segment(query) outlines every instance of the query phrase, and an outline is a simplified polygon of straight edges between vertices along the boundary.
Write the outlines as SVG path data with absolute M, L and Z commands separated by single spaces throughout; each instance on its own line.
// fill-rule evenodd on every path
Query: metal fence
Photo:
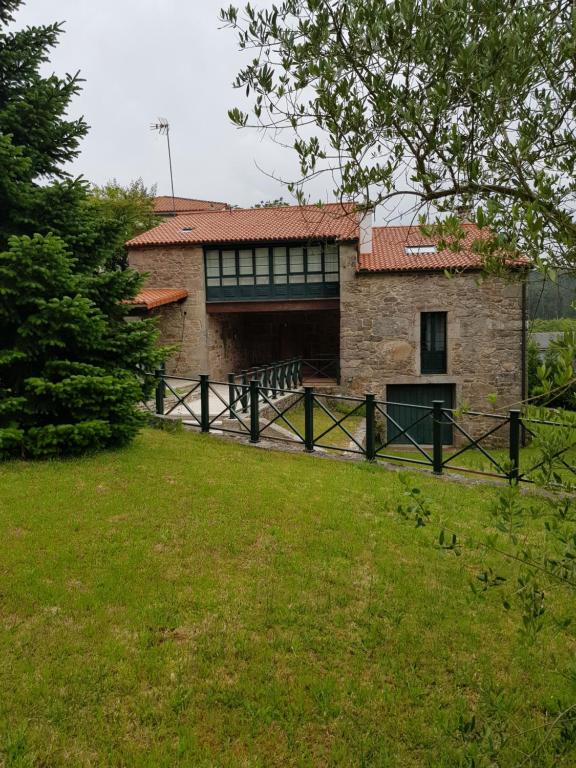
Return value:
M 570 463 L 570 450 L 576 446 L 576 425 L 530 417 L 519 410 L 511 410 L 506 414 L 465 411 L 447 408 L 438 399 L 428 406 L 378 400 L 374 394 L 357 397 L 322 393 L 309 386 L 301 386 L 304 361 L 298 359 L 239 374 L 230 374 L 226 381 L 214 381 L 204 374 L 193 380 L 166 375 L 162 370 L 156 371 L 156 414 L 164 416 L 182 416 L 205 433 L 212 431 L 237 434 L 256 444 L 263 439 L 295 444 L 310 453 L 317 449 L 360 455 L 369 461 L 383 460 L 429 468 L 437 475 L 452 470 L 506 479 L 511 482 L 536 482 L 536 473 L 550 472 L 552 462 L 562 470 L 576 476 L 576 467 Z M 520 445 L 527 440 L 542 449 L 539 455 L 522 454 Z M 427 427 L 431 437 L 430 443 L 421 443 L 415 436 L 415 428 Z M 445 444 L 447 427 L 455 438 L 450 446 Z

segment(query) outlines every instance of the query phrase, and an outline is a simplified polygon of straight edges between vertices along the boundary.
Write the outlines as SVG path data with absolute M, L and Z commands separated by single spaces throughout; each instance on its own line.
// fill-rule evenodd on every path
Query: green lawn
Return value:
M 497 592 L 478 598 L 468 587 L 476 568 L 495 564 L 488 555 L 457 558 L 432 546 L 433 529 L 416 529 L 395 512 L 403 490 L 397 474 L 364 464 L 260 450 L 203 435 L 145 430 L 130 449 L 75 461 L 0 465 L 0 766 L 201 766 L 347 766 L 449 767 L 575 766 L 576 745 L 542 729 L 570 699 L 570 678 L 565 673 L 576 653 L 574 633 L 548 628 L 535 646 L 521 639 L 516 611 L 504 612 Z M 496 488 L 457 484 L 423 475 L 416 480 L 444 523 L 471 535 L 486 530 Z M 549 608 L 560 619 L 572 609 L 573 595 L 559 593 Z M 492 742 L 498 756 L 487 760 L 477 757 Z M 543 526 L 535 518 L 533 539 Z

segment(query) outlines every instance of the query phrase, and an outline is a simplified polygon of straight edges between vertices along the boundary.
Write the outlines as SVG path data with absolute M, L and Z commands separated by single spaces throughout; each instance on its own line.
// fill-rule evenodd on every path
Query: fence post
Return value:
M 229 408 L 229 418 L 233 419 L 235 415 L 233 407 L 233 403 L 236 398 L 235 375 L 234 373 L 228 373 L 228 386 Z
M 242 395 L 241 400 L 243 414 L 248 412 L 248 382 L 249 382 L 247 369 L 243 369 L 241 372 L 242 380 Z
M 435 400 L 432 402 L 433 408 L 432 414 L 433 422 L 433 472 L 436 474 L 442 474 L 443 468 L 442 426 L 442 418 L 443 412 L 442 408 L 444 400 Z
M 304 394 L 305 426 L 304 430 L 305 444 L 305 450 L 311 453 L 314 449 L 314 391 L 312 387 L 306 386 L 304 389 Z
M 165 364 L 161 363 L 159 367 L 155 372 L 155 376 L 157 380 L 155 395 L 156 405 L 156 414 L 160 415 L 164 415 L 165 383 L 164 377 L 165 373 Z
M 375 394 L 365 394 L 366 428 L 366 437 L 365 454 L 367 460 L 373 462 L 376 457 L 375 423 Z
M 256 443 L 260 441 L 259 416 L 259 393 L 258 380 L 254 377 L 250 382 L 250 443 Z
M 298 379 L 300 386 L 303 384 L 303 365 L 301 357 L 298 361 L 297 365 L 298 371 Z
M 271 382 L 272 390 L 272 398 L 275 399 L 278 397 L 277 384 L 278 386 L 278 367 L 275 363 L 272 368 Z
M 201 411 L 201 418 L 200 420 L 202 432 L 209 432 L 210 426 L 209 401 L 209 376 L 206 374 L 200 374 L 200 389 Z
M 520 410 L 514 409 L 509 411 L 509 425 L 510 429 L 509 440 L 509 459 L 510 463 L 509 480 L 511 484 L 518 481 L 520 461 L 520 435 L 521 429 Z

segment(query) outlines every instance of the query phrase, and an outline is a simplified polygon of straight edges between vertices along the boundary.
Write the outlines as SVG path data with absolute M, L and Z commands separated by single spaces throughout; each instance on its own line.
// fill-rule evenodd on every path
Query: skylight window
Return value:
M 427 254 L 436 253 L 437 249 L 435 245 L 408 245 L 404 247 L 405 254 L 410 255 Z
M 194 227 L 182 227 L 181 230 L 183 232 L 192 232 L 194 229 Z

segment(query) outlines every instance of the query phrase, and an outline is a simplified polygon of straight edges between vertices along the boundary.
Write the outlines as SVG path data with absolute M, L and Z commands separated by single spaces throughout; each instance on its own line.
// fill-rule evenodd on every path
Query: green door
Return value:
M 392 442 L 400 444 L 409 444 L 408 434 L 418 444 L 428 445 L 432 444 L 432 417 L 428 415 L 408 430 L 406 434 L 398 434 L 404 429 L 418 421 L 426 413 L 420 408 L 411 408 L 410 405 L 432 407 L 433 400 L 442 400 L 445 408 L 452 408 L 454 401 L 454 384 L 416 384 L 414 385 L 387 385 L 387 413 L 402 429 L 398 429 L 390 420 L 388 424 L 388 436 Z M 444 445 L 451 445 L 453 441 L 453 430 L 451 424 L 444 424 L 442 430 L 442 441 Z

